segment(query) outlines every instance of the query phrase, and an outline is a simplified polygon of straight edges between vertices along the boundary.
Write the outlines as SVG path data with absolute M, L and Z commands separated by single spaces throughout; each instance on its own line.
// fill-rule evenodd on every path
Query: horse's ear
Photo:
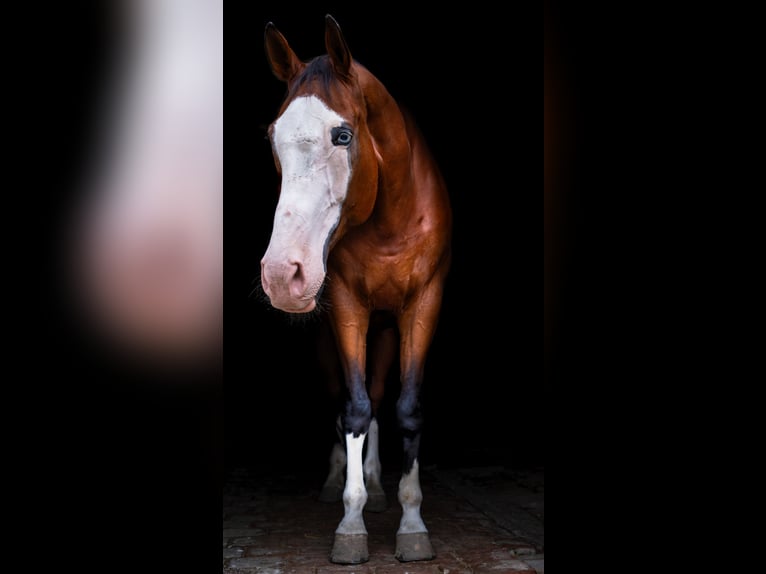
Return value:
M 265 49 L 268 61 L 273 72 L 276 77 L 281 80 L 289 83 L 305 66 L 292 49 L 285 38 L 272 22 L 268 22 L 265 29 Z
M 352 61 L 351 53 L 343 36 L 339 25 L 335 19 L 328 13 L 326 17 L 325 41 L 327 53 L 329 54 L 331 61 L 336 72 L 343 76 L 348 76 Z

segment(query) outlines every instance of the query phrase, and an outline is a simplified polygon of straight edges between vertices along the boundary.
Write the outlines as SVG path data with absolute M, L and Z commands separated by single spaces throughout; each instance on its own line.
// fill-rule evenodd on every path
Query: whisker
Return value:
M 254 285 L 248 295 L 248 299 L 255 299 L 260 302 L 268 304 L 268 307 L 271 307 L 269 299 L 263 288 L 262 284 L 259 277 L 250 283 Z

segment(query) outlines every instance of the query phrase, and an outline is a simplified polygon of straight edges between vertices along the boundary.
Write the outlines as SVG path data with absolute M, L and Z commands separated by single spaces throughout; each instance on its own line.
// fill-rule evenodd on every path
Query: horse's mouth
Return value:
M 276 305 L 275 307 L 285 312 L 293 314 L 299 314 L 308 313 L 312 311 L 316 308 L 316 298 L 311 298 L 304 306 L 298 305 L 294 306 L 290 305 L 290 306 L 284 305 L 277 307 Z

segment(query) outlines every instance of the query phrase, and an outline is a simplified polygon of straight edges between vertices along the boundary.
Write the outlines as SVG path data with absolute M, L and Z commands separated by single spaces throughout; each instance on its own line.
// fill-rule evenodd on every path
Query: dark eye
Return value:
M 352 132 L 349 128 L 345 127 L 336 127 L 331 129 L 331 138 L 333 145 L 339 145 L 346 146 L 350 144 L 352 140 L 353 136 Z

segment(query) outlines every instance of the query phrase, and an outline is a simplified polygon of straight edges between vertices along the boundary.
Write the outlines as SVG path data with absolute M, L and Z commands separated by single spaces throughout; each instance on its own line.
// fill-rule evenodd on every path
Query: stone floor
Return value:
M 223 574 L 503 574 L 544 572 L 544 469 L 512 470 L 501 467 L 448 469 L 421 468 L 421 483 L 423 494 L 422 516 L 429 530 L 436 558 L 431 561 L 400 563 L 394 556 L 395 538 L 401 511 L 395 497 L 399 475 L 385 472 L 382 481 L 390 503 L 384 513 L 365 513 L 370 559 L 362 565 L 346 566 L 333 564 L 328 560 L 334 531 L 343 514 L 342 503 L 326 504 L 316 501 L 323 478 L 313 474 L 282 473 L 237 469 L 228 476 L 223 497 Z

